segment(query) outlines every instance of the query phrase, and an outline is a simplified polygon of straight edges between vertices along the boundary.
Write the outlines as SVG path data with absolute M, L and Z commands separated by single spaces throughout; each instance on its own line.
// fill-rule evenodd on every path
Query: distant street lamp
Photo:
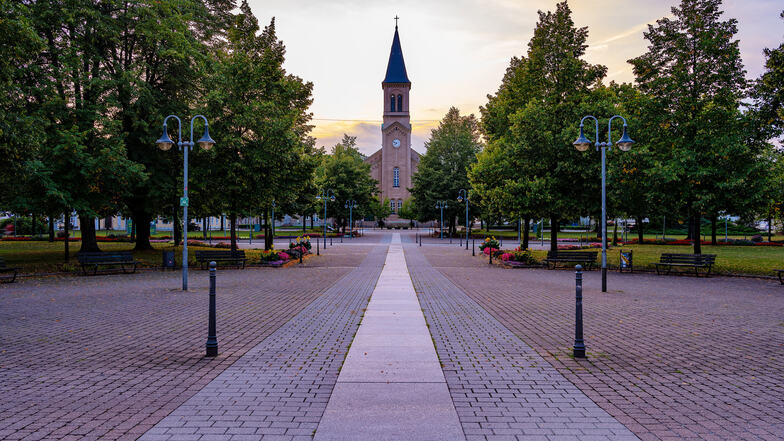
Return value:
M 435 208 L 440 209 L 441 216 L 440 229 L 440 239 L 443 239 L 443 210 L 448 207 L 446 199 L 442 201 L 437 201 L 435 205 Z
M 335 202 L 335 195 L 332 189 L 323 189 L 320 194 L 315 199 L 324 201 L 324 217 L 323 221 L 324 239 L 324 247 L 326 250 L 327 244 L 327 226 L 326 222 L 327 216 L 327 201 L 329 200 Z
M 457 197 L 458 202 L 465 201 L 466 205 L 465 216 L 466 214 L 465 230 L 466 228 L 466 251 L 468 248 L 468 233 L 469 223 L 468 225 L 469 217 L 469 199 L 467 190 L 463 189 L 460 189 L 458 199 Z
M 350 228 L 350 237 L 353 238 L 353 209 L 357 206 L 358 206 L 355 200 L 347 200 L 344 206 L 344 208 L 348 208 L 349 210 L 350 216 L 350 220 L 349 224 Z
M 599 142 L 599 124 L 598 119 L 591 115 L 587 115 L 581 119 L 580 128 L 580 134 L 577 140 L 573 144 L 576 149 L 581 152 L 586 152 L 591 145 L 591 141 L 584 135 L 583 126 L 583 121 L 588 118 L 595 120 L 596 140 L 594 144 L 597 150 L 601 149 L 601 187 L 602 221 L 601 227 L 602 233 L 602 292 L 607 292 L 607 246 L 606 221 L 606 149 L 610 149 L 612 145 L 611 139 L 612 121 L 616 118 L 623 120 L 623 134 L 616 144 L 621 151 L 629 151 L 635 142 L 627 134 L 627 121 L 622 116 L 616 115 L 611 117 L 608 122 L 608 142 Z
M 167 132 L 167 122 L 169 118 L 173 118 L 177 120 L 178 124 L 178 134 L 177 145 L 183 152 L 184 162 L 183 177 L 183 196 L 180 200 L 180 204 L 183 208 L 183 247 L 182 270 L 182 290 L 188 291 L 188 253 L 187 249 L 188 243 L 188 154 L 194 145 L 193 137 L 194 122 L 197 118 L 201 118 L 204 122 L 204 131 L 203 135 L 196 143 L 204 150 L 210 150 L 216 142 L 210 136 L 208 130 L 208 123 L 206 117 L 199 115 L 194 116 L 191 120 L 190 125 L 190 141 L 183 141 L 181 131 L 181 122 L 180 118 L 174 115 L 169 115 L 164 119 L 162 136 L 155 142 L 162 151 L 166 151 L 170 150 L 174 143 L 170 138 Z

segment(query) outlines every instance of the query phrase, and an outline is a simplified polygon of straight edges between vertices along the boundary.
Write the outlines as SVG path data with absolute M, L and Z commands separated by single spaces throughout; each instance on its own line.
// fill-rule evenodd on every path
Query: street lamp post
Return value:
M 353 208 L 357 206 L 358 206 L 355 200 L 351 199 L 353 200 L 347 200 L 344 206 L 344 208 L 348 208 L 350 213 L 350 219 L 349 223 L 350 229 L 350 236 L 353 240 Z
M 326 222 L 327 216 L 327 201 L 329 200 L 335 202 L 335 195 L 333 190 L 329 189 L 323 189 L 320 194 L 315 199 L 324 201 L 324 217 L 323 222 L 324 238 L 324 247 L 326 250 L 327 244 L 327 226 Z
M 627 134 L 627 121 L 622 116 L 618 115 L 612 116 L 608 122 L 608 142 L 599 142 L 599 120 L 590 114 L 581 119 L 580 128 L 580 134 L 577 140 L 573 144 L 576 149 L 581 152 L 586 152 L 591 145 L 591 141 L 584 135 L 583 126 L 583 121 L 588 118 L 595 120 L 596 140 L 594 144 L 597 150 L 601 149 L 601 190 L 602 212 L 602 223 L 601 227 L 602 235 L 602 292 L 607 292 L 607 246 L 606 223 L 606 150 L 611 148 L 612 144 L 612 121 L 616 118 L 623 120 L 623 134 L 616 144 L 621 151 L 629 151 L 635 142 Z
M 440 209 L 441 216 L 440 227 L 440 238 L 442 241 L 443 237 L 443 212 L 444 208 L 448 208 L 447 201 L 445 200 L 441 201 L 441 200 L 436 202 L 435 208 Z
M 458 199 L 457 197 L 458 202 L 465 201 L 466 205 L 465 214 L 466 244 L 466 250 L 468 250 L 468 235 L 469 223 L 468 225 L 469 217 L 469 199 L 467 190 L 463 189 L 460 189 Z
M 164 119 L 162 136 L 155 142 L 162 151 L 169 151 L 174 143 L 170 138 L 167 132 L 167 122 L 169 118 L 173 118 L 177 120 L 178 124 L 178 132 L 177 145 L 183 152 L 184 163 L 183 176 L 183 196 L 180 201 L 180 204 L 183 208 L 183 247 L 182 270 L 182 287 L 183 291 L 188 291 L 188 236 L 187 238 L 188 223 L 188 153 L 194 147 L 193 137 L 194 122 L 197 118 L 201 118 L 204 122 L 204 134 L 196 143 L 204 150 L 210 150 L 216 142 L 209 136 L 207 119 L 202 115 L 197 115 L 192 118 L 190 124 L 190 141 L 185 141 L 182 139 L 181 122 L 180 118 L 175 115 L 169 115 Z

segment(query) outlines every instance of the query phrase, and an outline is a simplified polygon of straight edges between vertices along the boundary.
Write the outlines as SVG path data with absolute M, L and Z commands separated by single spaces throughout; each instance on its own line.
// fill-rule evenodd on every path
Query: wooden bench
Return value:
M 660 258 L 659 262 L 655 264 L 657 274 L 661 274 L 660 267 L 667 267 L 666 275 L 670 273 L 673 267 L 695 268 L 695 276 L 699 276 L 699 269 L 702 268 L 706 269 L 706 277 L 709 276 L 716 259 L 716 254 L 687 254 L 663 253 Z
M 0 257 L 0 273 L 13 273 L 13 275 L 0 277 L 0 279 L 8 283 L 13 283 L 18 273 L 19 268 L 7 266 L 4 258 Z
M 214 260 L 218 264 L 222 262 L 235 265 L 239 267 L 240 266 L 244 269 L 246 261 L 246 258 L 244 250 L 230 251 L 219 250 L 215 251 L 211 250 L 207 251 L 203 251 L 196 251 L 196 259 L 202 269 L 204 269 L 206 264 Z
M 83 252 L 77 253 L 77 258 L 82 268 L 84 275 L 87 275 L 87 268 L 93 266 L 93 275 L 96 275 L 99 266 L 121 266 L 123 273 L 126 273 L 126 266 L 132 266 L 134 273 L 139 262 L 134 259 L 131 251 L 116 251 L 114 252 Z
M 598 252 L 596 251 L 583 251 L 561 250 L 555 251 L 548 251 L 545 263 L 549 268 L 552 263 L 552 269 L 555 269 L 559 263 L 563 263 L 567 264 L 572 263 L 576 264 L 581 262 L 586 270 L 590 270 L 595 264 Z

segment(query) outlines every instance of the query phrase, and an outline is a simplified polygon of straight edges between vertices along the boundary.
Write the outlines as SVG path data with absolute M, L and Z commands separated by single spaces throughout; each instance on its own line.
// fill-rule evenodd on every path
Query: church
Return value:
M 385 77 L 382 82 L 383 102 L 383 121 L 381 126 L 382 148 L 365 159 L 371 168 L 371 175 L 378 183 L 379 195 L 382 201 L 388 198 L 392 214 L 387 220 L 399 220 L 398 213 L 404 201 L 410 197 L 409 189 L 412 185 L 412 175 L 416 172 L 420 155 L 411 148 L 411 136 L 412 130 L 409 111 L 409 93 L 412 86 L 407 74 L 397 27 L 396 25 Z

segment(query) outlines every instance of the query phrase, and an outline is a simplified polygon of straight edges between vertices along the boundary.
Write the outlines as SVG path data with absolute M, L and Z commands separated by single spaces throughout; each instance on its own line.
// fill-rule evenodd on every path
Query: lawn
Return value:
M 75 255 L 81 246 L 81 242 L 70 242 L 70 263 L 64 263 L 64 242 L 28 241 L 0 241 L 0 256 L 6 260 L 8 266 L 20 267 L 22 273 L 77 272 L 81 270 Z M 133 251 L 134 244 L 125 242 L 115 243 L 103 242 L 98 244 L 102 251 L 132 251 L 135 259 L 141 261 L 143 267 L 160 267 L 162 260 L 161 251 L 175 251 L 175 257 L 178 267 L 182 262 L 182 247 L 178 247 L 165 243 L 152 243 L 154 250 L 142 251 Z M 194 251 L 204 249 L 213 250 L 216 248 L 193 246 L 192 244 L 189 248 L 189 265 L 194 267 L 197 265 Z M 245 250 L 249 263 L 258 262 L 261 250 Z
M 702 250 L 703 254 L 717 254 L 716 263 L 713 269 L 714 273 L 725 274 L 774 275 L 774 269 L 784 268 L 784 247 L 756 246 L 717 246 L 703 245 Z M 694 249 L 690 246 L 660 245 L 628 245 L 609 248 L 607 255 L 609 268 L 618 268 L 620 258 L 619 253 L 621 249 L 633 251 L 633 261 L 635 269 L 642 269 L 655 270 L 654 263 L 659 261 L 661 253 L 692 253 Z M 533 250 L 534 256 L 541 260 L 546 257 L 546 250 Z M 600 261 L 601 249 L 595 249 L 599 252 L 597 256 L 597 265 Z

